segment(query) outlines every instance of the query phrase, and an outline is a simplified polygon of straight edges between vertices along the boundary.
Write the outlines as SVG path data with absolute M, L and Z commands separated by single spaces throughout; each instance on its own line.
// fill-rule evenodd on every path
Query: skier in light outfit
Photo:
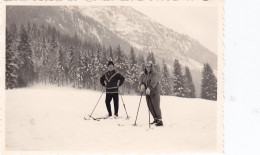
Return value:
M 163 126 L 163 124 L 160 106 L 160 94 L 159 83 L 159 79 L 157 74 L 154 70 L 154 68 L 152 62 L 147 62 L 149 63 L 146 63 L 144 75 L 143 73 L 140 78 L 141 86 L 140 88 L 142 93 L 146 94 L 146 99 L 149 110 L 151 113 L 154 119 L 154 121 L 150 124 L 154 124 L 157 126 Z

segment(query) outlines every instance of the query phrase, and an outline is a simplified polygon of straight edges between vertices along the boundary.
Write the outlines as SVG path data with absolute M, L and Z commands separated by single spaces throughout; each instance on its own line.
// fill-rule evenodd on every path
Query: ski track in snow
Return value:
M 161 96 L 161 106 L 163 117 L 164 127 L 158 127 L 151 125 L 152 129 L 149 129 L 147 104 L 143 96 L 137 120 L 137 126 L 133 126 L 136 116 L 140 96 L 123 95 L 124 102 L 130 119 L 127 120 L 121 98 L 119 98 L 119 115 L 123 117 L 117 119 L 111 118 L 99 121 L 89 120 L 84 120 L 92 111 L 102 92 L 82 89 L 75 89 L 67 87 L 45 86 L 35 86 L 33 87 L 24 89 L 6 90 L 6 149 L 11 151 L 82 151 L 90 153 L 157 153 L 196 152 L 204 153 L 216 151 L 216 138 L 217 134 L 216 125 L 217 102 L 199 99 L 189 99 L 175 97 Z M 105 93 L 94 111 L 93 118 L 107 115 L 105 104 Z M 192 103 L 196 100 L 200 103 Z M 113 112 L 113 104 L 111 106 Z

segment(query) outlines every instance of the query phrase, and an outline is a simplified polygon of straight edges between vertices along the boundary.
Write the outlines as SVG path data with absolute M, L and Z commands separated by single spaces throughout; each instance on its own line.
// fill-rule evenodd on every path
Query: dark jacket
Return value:
M 110 71 L 109 71 L 105 73 L 105 74 L 101 76 L 100 81 L 101 85 L 106 87 L 106 93 L 118 93 L 118 88 L 117 84 L 119 81 L 119 85 L 120 87 L 123 83 L 125 79 L 124 76 L 123 76 L 119 73 L 118 73 L 114 70 Z M 107 85 L 105 85 L 105 83 L 106 81 Z
M 159 80 L 159 78 L 156 72 L 154 72 L 154 70 L 153 65 L 149 74 L 146 69 L 145 67 L 145 72 L 141 75 L 140 79 L 141 85 L 142 83 L 145 87 L 145 89 L 149 88 L 151 90 L 150 95 L 151 96 L 156 95 L 160 95 Z

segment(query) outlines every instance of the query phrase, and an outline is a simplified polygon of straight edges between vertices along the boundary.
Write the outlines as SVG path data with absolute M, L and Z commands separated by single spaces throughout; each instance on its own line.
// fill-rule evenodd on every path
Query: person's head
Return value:
M 109 71 L 115 70 L 114 69 L 114 65 L 113 61 L 109 61 L 107 65 Z
M 146 73 L 150 73 L 152 70 L 153 65 L 152 62 L 151 63 L 150 61 L 146 63 L 145 67 L 145 71 Z

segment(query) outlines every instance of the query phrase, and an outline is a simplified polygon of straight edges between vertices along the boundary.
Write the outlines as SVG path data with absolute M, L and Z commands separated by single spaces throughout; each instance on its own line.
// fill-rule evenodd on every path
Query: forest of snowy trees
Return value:
M 119 45 L 114 48 L 110 46 L 106 48 L 99 43 L 82 41 L 76 35 L 72 37 L 62 34 L 53 27 L 49 26 L 32 24 L 28 23 L 27 25 L 22 25 L 18 28 L 14 23 L 6 28 L 6 89 L 25 87 L 39 83 L 51 84 L 59 86 L 68 85 L 73 87 L 97 90 L 103 89 L 99 83 L 99 77 L 107 71 L 107 61 L 113 60 L 118 71 L 127 78 L 126 79 L 121 91 L 128 94 L 138 93 L 139 79 L 140 74 L 144 71 L 144 63 L 151 60 L 155 64 L 155 69 L 159 75 L 159 81 L 162 95 L 169 95 L 181 97 L 194 98 L 199 97 L 212 100 L 217 100 L 217 80 L 209 64 L 205 63 L 202 71 L 201 92 L 200 96 L 196 95 L 196 91 L 192 80 L 192 76 L 188 67 L 183 67 L 176 58 L 173 65 L 173 71 L 169 70 L 166 63 L 158 64 L 153 53 L 148 53 L 148 56 L 141 53 L 136 54 L 133 48 L 129 49 L 130 52 L 124 52 Z M 130 53 L 129 55 L 124 53 Z

